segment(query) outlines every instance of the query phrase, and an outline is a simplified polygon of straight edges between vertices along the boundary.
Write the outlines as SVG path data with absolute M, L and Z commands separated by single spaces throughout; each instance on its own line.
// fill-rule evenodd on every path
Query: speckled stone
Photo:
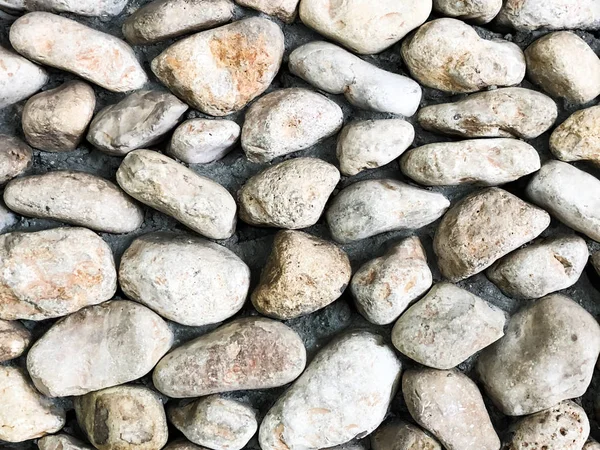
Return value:
M 47 82 L 49 78 L 45 70 L 14 52 L 0 46 L 0 109 L 4 108 L 29 97 L 42 88 Z M 0 0 L 0 7 L 4 3 Z
M 31 333 L 18 321 L 8 321 L 0 319 L 0 363 L 11 360 L 20 356 L 26 351 L 32 339 Z
M 16 137 L 0 134 L 0 186 L 14 178 L 24 173 L 33 164 L 33 151 L 27 144 Z
M 574 113 L 554 130 L 550 138 L 550 149 L 556 158 L 566 162 L 571 162 L 583 160 L 592 162 L 600 166 L 600 131 L 597 126 L 600 121 L 600 106 L 594 106 L 589 108 L 580 110 Z

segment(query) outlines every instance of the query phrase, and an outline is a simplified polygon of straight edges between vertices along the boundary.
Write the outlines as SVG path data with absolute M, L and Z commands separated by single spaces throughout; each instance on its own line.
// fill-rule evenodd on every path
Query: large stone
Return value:
M 181 40 L 169 47 L 152 61 L 152 71 L 170 90 L 193 107 L 207 114 L 218 116 L 223 116 L 241 110 L 252 100 L 261 94 L 268 88 L 280 67 L 284 49 L 284 37 L 282 31 L 275 23 L 263 18 L 256 17 L 244 19 L 215 29 L 202 32 Z
M 139 89 L 148 81 L 147 76 L 137 60 L 133 50 L 123 41 L 111 35 L 93 29 L 70 19 L 46 12 L 34 12 L 25 15 L 13 23 L 10 29 L 10 42 L 17 51 L 30 60 L 73 73 L 110 91 L 121 92 Z
M 154 385 L 164 394 L 174 398 L 198 397 L 216 393 L 253 389 L 266 389 L 285 385 L 296 379 L 303 372 L 306 362 L 306 351 L 300 337 L 290 328 L 279 322 L 265 318 L 253 317 L 236 320 L 181 346 L 165 356 L 156 366 L 153 376 Z
M 56 397 L 79 395 L 132 381 L 141 377 L 151 371 L 158 361 L 169 349 L 173 342 L 173 336 L 167 324 L 157 315 L 147 308 L 137 303 L 128 301 L 111 301 L 104 304 L 86 308 L 65 318 L 54 325 L 34 344 L 27 356 L 27 369 L 39 391 L 49 396 Z
M 0 134 L 0 186 L 23 173 L 32 165 L 33 153 L 32 149 L 25 143 L 16 137 Z
M 433 7 L 435 11 L 445 16 L 451 17 L 463 20 L 469 20 L 479 24 L 484 24 L 490 22 L 498 13 L 502 7 L 502 0 L 465 0 L 461 1 L 451 0 L 433 0 Z
M 416 426 L 398 419 L 395 419 L 386 423 L 375 431 L 371 436 L 370 441 L 372 450 L 443 450 L 438 442 L 426 432 Z
M 579 0 L 575 2 L 568 0 L 506 0 L 498 16 L 498 22 L 503 25 L 507 25 L 522 31 L 531 31 L 539 29 L 596 29 L 600 24 L 600 4 L 595 0 Z
M 590 161 L 600 166 L 600 130 L 597 126 L 600 121 L 600 106 L 594 106 L 589 108 L 577 111 L 574 113 L 564 122 L 555 129 L 550 138 L 550 149 L 556 158 L 566 162 L 570 162 L 584 160 Z
M 287 23 L 293 23 L 297 14 L 297 7 L 300 0 L 236 0 L 237 4 L 257 10 L 266 14 L 274 16 Z
M 18 102 L 29 97 L 42 88 L 48 81 L 48 74 L 40 67 L 17 54 L 0 46 L 0 109 Z M 0 0 L 0 7 L 2 2 Z
M 242 308 L 246 299 L 250 283 L 250 270 L 243 261 L 227 248 L 198 237 L 165 233 L 152 233 L 136 239 L 122 256 L 119 272 L 119 282 L 122 290 L 129 297 L 149 307 L 165 318 L 189 326 L 198 326 L 220 322 L 232 316 Z
M 478 361 L 477 370 L 488 394 L 499 408 L 507 415 L 529 415 L 551 407 L 564 400 L 578 397 L 584 394 L 589 386 L 597 359 L 600 352 L 600 328 L 594 317 L 572 300 L 562 295 L 554 294 L 537 301 L 513 315 L 508 325 L 505 337 L 482 352 Z
M 29 331 L 18 321 L 6 321 L 0 319 L 0 363 L 16 358 L 22 355 L 28 347 L 31 341 L 32 337 Z
M 191 119 L 184 122 L 176 129 L 173 135 L 168 148 L 167 153 L 171 156 L 189 164 L 207 164 L 221 159 L 231 151 L 238 140 L 241 132 L 240 126 L 235 122 L 228 120 Z
M 491 188 L 469 195 L 458 202 L 443 218 L 436 232 L 434 240 L 434 250 L 438 258 L 438 265 L 444 277 L 453 282 L 463 280 L 484 270 L 497 260 L 540 235 L 550 225 L 550 215 L 543 210 L 527 203 L 506 191 L 498 188 Z
M 30 11 L 51 11 L 59 13 L 72 13 L 87 16 L 101 17 L 108 16 L 115 16 L 120 14 L 127 4 L 129 0 L 24 0 L 26 9 Z
M 59 434 L 55 435 L 46 436 L 38 441 L 38 446 L 39 450 L 93 450 L 93 447 L 80 441 L 69 435 L 65 434 Z
M 267 414 L 260 427 L 259 438 L 261 450 L 294 449 L 314 450 L 343 444 L 357 437 L 364 437 L 376 429 L 384 419 L 400 378 L 401 364 L 390 347 L 385 344 L 380 336 L 366 332 L 351 332 L 337 339 L 318 353 L 304 373 L 277 401 Z

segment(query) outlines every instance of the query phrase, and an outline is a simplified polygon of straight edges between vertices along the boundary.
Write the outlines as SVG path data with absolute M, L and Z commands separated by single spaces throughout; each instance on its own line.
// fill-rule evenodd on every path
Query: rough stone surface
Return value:
M 386 414 L 391 399 L 394 395 L 400 378 L 401 364 L 390 347 L 386 346 L 381 337 L 372 333 L 359 331 L 348 333 L 337 339 L 318 353 L 304 373 L 277 401 L 267 414 L 260 427 L 259 440 L 262 450 L 272 450 L 286 448 L 318 449 L 343 444 L 354 438 L 368 435 L 380 425 Z
M 340 179 L 340 174 L 336 167 L 317 158 L 294 158 L 269 167 L 248 180 L 238 194 L 238 200 L 240 211 L 240 217 L 243 221 L 252 225 L 276 227 L 290 229 L 300 229 L 309 227 L 317 223 L 323 212 L 326 203 Z
M 33 153 L 31 148 L 17 137 L 0 134 L 0 186 L 17 176 L 22 174 L 32 165 Z
M 457 371 L 442 371 L 431 369 L 418 369 L 405 372 L 402 381 L 402 391 L 410 414 L 417 423 L 432 433 L 447 450 L 477 449 L 482 450 L 500 450 L 500 441 L 493 427 L 486 409 L 480 392 L 474 382 L 465 375 Z
M 597 442 L 590 439 L 590 440 L 587 441 L 582 450 L 600 450 L 600 443 Z
M 20 214 L 31 217 L 48 218 L 86 227 L 99 231 L 114 233 L 127 233 L 135 230 L 141 226 L 144 220 L 144 210 L 112 182 L 88 173 L 69 171 L 55 171 L 40 175 L 34 175 L 16 179 L 8 184 L 4 192 L 4 201 L 10 209 Z
M 24 0 L 25 8 L 30 11 L 51 11 L 59 13 L 72 13 L 87 16 L 114 16 L 120 14 L 127 4 L 129 0 Z
M 191 119 L 181 124 L 175 131 L 171 139 L 167 152 L 171 156 L 189 164 L 207 164 L 221 159 L 231 151 L 238 140 L 241 132 L 241 128 L 236 122 L 228 120 Z
M 235 230 L 237 206 L 232 196 L 223 186 L 208 178 L 198 175 L 191 170 L 172 159 L 157 152 L 146 150 L 136 150 L 127 155 L 117 171 L 117 182 L 128 194 L 147 205 L 173 217 L 194 231 L 213 239 L 225 239 L 231 237 Z
M 17 13 L 22 12 L 25 8 L 25 0 L 0 0 L 0 8 L 4 10 L 9 13 Z
M 18 219 L 16 215 L 11 212 L 6 206 L 0 197 L 0 234 L 6 232 L 18 223 Z
M 213 331 L 187 343 L 168 354 L 159 362 L 154 371 L 153 378 L 154 384 L 158 390 L 172 398 L 198 397 L 223 392 L 253 389 L 266 389 L 285 385 L 296 379 L 302 372 L 306 364 L 306 350 L 299 336 L 292 329 L 281 323 L 270 319 L 255 317 L 249 317 L 233 321 Z
M 568 0 L 506 0 L 498 16 L 498 22 L 503 25 L 508 25 L 521 31 L 530 31 L 540 29 L 596 29 L 600 23 L 600 5 L 594 0 L 579 0 L 575 3 Z
M 581 396 L 589 386 L 600 349 L 600 328 L 594 318 L 574 301 L 562 295 L 555 294 L 543 298 L 513 315 L 508 325 L 505 337 L 482 352 L 478 360 L 477 369 L 481 380 L 488 394 L 499 408 L 507 415 L 523 415 L 532 414 L 551 407 L 563 400 Z
M 24 319 L 29 320 L 42 320 L 67 315 L 87 306 L 97 304 L 110 299 L 116 291 L 116 272 L 111 249 L 101 238 L 91 231 L 81 228 L 56 228 L 37 232 L 17 232 L 0 235 L 0 290 L 2 297 L 0 304 L 0 318 L 8 320 Z
M 600 252 L 597 252 L 593 254 L 591 260 L 593 266 L 598 274 L 600 274 Z
M 0 109 L 18 102 L 30 96 L 42 88 L 47 82 L 49 78 L 47 72 L 38 66 L 17 54 L 1 46 L 0 47 Z M 2 3 L 0 0 L 0 7 Z
M 218 116 L 223 116 L 241 110 L 252 100 L 261 94 L 269 87 L 280 67 L 284 49 L 284 36 L 279 26 L 267 19 L 255 17 L 242 20 L 215 29 L 202 32 L 181 40 L 169 47 L 152 61 L 152 71 L 171 91 L 193 107 L 207 114 Z
M 156 314 L 142 305 L 128 301 L 112 301 L 80 310 L 58 322 L 35 343 L 27 355 L 27 369 L 39 391 L 53 397 L 79 395 L 132 381 L 150 372 L 157 362 L 171 348 L 173 336 L 166 323 Z
M 320 94 L 306 89 L 292 88 L 275 91 L 266 95 L 253 104 L 246 112 L 241 138 L 242 148 L 251 162 L 268 162 L 275 158 L 294 152 L 306 149 L 335 134 L 341 129 L 343 121 L 343 114 L 341 109 L 337 104 Z
M 570 162 L 582 160 L 588 160 L 600 166 L 600 130 L 597 126 L 600 121 L 600 106 L 594 106 L 589 108 L 577 111 L 574 113 L 564 122 L 555 129 L 550 138 L 550 149 L 556 158 L 566 162 Z
M 59 434 L 47 436 L 39 440 L 37 445 L 38 445 L 39 450 L 93 450 L 93 447 L 80 441 L 69 435 L 65 434 Z
M 19 321 L 6 321 L 0 319 L 0 363 L 11 360 L 18 357 L 24 353 L 31 341 L 31 334 Z
M 265 315 L 282 320 L 288 320 L 312 313 L 327 306 L 340 297 L 350 282 L 351 270 L 349 258 L 345 252 L 332 243 L 299 231 L 281 231 L 275 237 L 272 252 L 261 274 L 260 282 L 251 295 L 252 303 L 259 312 Z
M 168 233 L 151 233 L 143 236 L 135 240 L 122 256 L 119 272 L 119 282 L 122 290 L 128 297 L 149 307 L 165 318 L 189 326 L 198 326 L 220 322 L 232 316 L 240 310 L 244 304 L 250 284 L 250 271 L 244 262 L 228 249 L 212 242 L 194 236 Z
M 416 426 L 398 419 L 387 422 L 376 430 L 371 436 L 370 441 L 372 450 L 443 450 L 438 442 L 426 432 Z
M 490 22 L 499 12 L 502 7 L 502 0 L 466 0 L 462 1 L 450 0 L 433 0 L 433 7 L 435 11 L 449 17 L 465 20 L 469 20 L 479 24 L 484 24 Z
M 166 446 L 163 450 L 209 450 L 204 447 L 198 446 L 185 440 L 186 439 L 181 439 L 176 441 L 172 442 Z
M 177 125 L 180 118 L 187 110 L 188 106 L 172 95 L 164 92 L 145 90 L 140 90 L 131 94 L 118 103 L 106 107 L 97 114 L 92 122 L 86 139 L 97 148 L 112 155 L 123 156 L 133 150 L 146 147 L 159 141 L 168 132 Z
M 287 23 L 293 23 L 297 15 L 297 7 L 300 0 L 236 0 L 236 3 L 243 6 L 257 10 L 266 14 L 274 16 Z
M 12 24 L 10 31 L 10 42 L 17 51 L 30 60 L 73 73 L 110 91 L 121 92 L 139 89 L 148 81 L 147 76 L 137 60 L 133 51 L 125 42 L 111 35 L 101 32 L 70 19 L 46 12 L 34 12 L 25 15 Z
M 484 270 L 497 260 L 540 235 L 550 225 L 550 216 L 545 211 L 527 203 L 506 191 L 498 188 L 490 188 L 470 195 L 459 201 L 442 219 L 434 238 L 434 250 L 438 258 L 438 265 L 444 277 L 454 282 L 468 278 Z

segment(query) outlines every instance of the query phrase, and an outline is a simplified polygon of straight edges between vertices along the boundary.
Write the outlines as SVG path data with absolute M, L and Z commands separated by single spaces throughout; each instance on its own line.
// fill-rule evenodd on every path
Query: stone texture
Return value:
M 223 186 L 208 178 L 201 176 L 174 160 L 157 152 L 146 150 L 135 150 L 126 156 L 117 172 L 117 182 L 128 194 L 147 205 L 173 217 L 194 231 L 213 239 L 225 239 L 231 237 L 235 230 L 237 206 L 232 196 Z
M 172 345 L 173 336 L 167 324 L 156 314 L 142 305 L 128 301 L 111 301 L 79 311 L 54 324 L 33 346 L 27 356 L 27 368 L 37 389 L 44 394 L 54 397 L 60 397 L 85 394 L 138 379 L 149 372 Z
M 589 108 L 577 111 L 574 113 L 564 122 L 555 129 L 550 138 L 550 149 L 556 158 L 566 162 L 570 162 L 584 160 L 600 165 L 600 130 L 597 126 L 600 121 L 600 106 L 594 106 Z
M 184 439 L 179 439 L 181 440 L 174 441 L 168 444 L 163 450 L 209 450 L 204 447 L 198 446 L 189 442 Z
M 426 86 L 448 92 L 457 93 L 468 93 L 482 90 L 492 86 L 511 86 L 519 84 L 525 76 L 526 67 L 524 54 L 516 44 L 502 40 L 486 40 L 480 37 L 473 28 L 461 21 L 449 18 L 444 18 L 431 21 L 420 27 L 416 33 L 403 41 L 401 54 L 413 77 Z
M 597 442 L 592 440 L 593 439 L 589 439 L 583 447 L 583 450 L 600 450 L 600 443 Z
M 335 134 L 341 129 L 343 121 L 343 114 L 341 109 L 338 105 L 321 94 L 303 88 L 291 88 L 280 90 L 267 94 L 248 108 L 242 130 L 241 144 L 246 155 L 250 161 L 264 163 L 293 152 L 306 149 Z
M 426 432 L 416 426 L 398 419 L 395 419 L 387 422 L 376 430 L 371 436 L 370 441 L 372 450 L 443 450 L 438 442 Z
M 42 320 L 70 314 L 86 306 L 97 304 L 110 299 L 116 291 L 116 273 L 112 253 L 108 245 L 96 234 L 84 228 L 57 228 L 43 231 L 25 233 L 17 232 L 0 235 L 0 290 L 2 294 L 0 305 L 0 318 L 7 320 Z
M 288 320 L 312 313 L 332 303 L 341 296 L 350 281 L 351 273 L 350 261 L 346 253 L 334 244 L 299 231 L 281 231 L 276 234 L 271 253 L 262 271 L 260 282 L 251 295 L 252 304 L 262 314 L 282 320 Z
M 490 188 L 470 194 L 453 206 L 443 218 L 436 232 L 434 240 L 434 250 L 438 258 L 438 265 L 444 277 L 453 282 L 463 280 L 484 270 L 497 260 L 540 235 L 550 225 L 550 216 L 545 211 L 527 203 L 506 191 L 498 188 Z
M 177 125 L 180 118 L 187 110 L 188 106 L 172 95 L 164 92 L 145 90 L 140 90 L 131 94 L 118 103 L 107 106 L 97 114 L 92 122 L 86 139 L 98 149 L 112 155 L 123 156 L 133 150 L 146 147 L 159 142 L 164 135 Z
M 0 8 L 4 9 L 6 12 L 11 13 L 18 13 L 22 12 L 25 8 L 25 0 L 0 0 Z
M 503 7 L 498 16 L 498 22 L 503 25 L 507 25 L 522 31 L 531 31 L 539 29 L 596 29 L 600 23 L 600 5 L 594 0 L 579 0 L 575 2 L 568 0 L 506 0 Z
M 326 214 L 327 220 L 333 239 L 341 243 L 350 243 L 386 232 L 404 229 L 418 229 L 433 222 L 443 215 L 451 203 L 441 194 L 427 191 L 390 179 L 359 181 L 342 190 L 333 200 Z
M 66 434 L 59 434 L 47 436 L 39 440 L 37 445 L 38 445 L 39 450 L 93 450 L 93 447 L 87 444 L 85 444 L 71 436 Z
M 378 427 L 385 417 L 391 400 L 395 393 L 400 377 L 401 364 L 390 347 L 385 344 L 380 336 L 367 332 L 349 332 L 335 340 L 319 352 L 299 379 L 277 401 L 264 418 L 259 431 L 259 440 L 262 450 L 272 450 L 284 448 L 314 450 L 343 444 L 355 438 L 368 435 Z
M 120 14 L 128 3 L 128 0 L 24 0 L 26 9 L 30 11 L 51 11 L 59 13 L 72 13 L 87 16 L 115 16 Z
M 8 184 L 4 192 L 4 201 L 10 209 L 24 216 L 52 219 L 109 233 L 127 233 L 135 230 L 141 226 L 144 220 L 144 213 L 142 208 L 121 190 L 118 186 L 107 180 L 88 173 L 71 171 L 55 171 L 39 175 L 34 175 L 16 179 Z
M 126 296 L 147 306 L 165 318 L 189 326 L 199 326 L 220 322 L 232 316 L 240 310 L 244 304 L 250 284 L 250 270 L 244 262 L 228 249 L 212 242 L 194 236 L 168 233 L 151 233 L 136 239 L 122 256 L 119 272 L 119 283 Z
M 133 51 L 125 42 L 111 35 L 101 32 L 70 19 L 46 12 L 34 12 L 25 15 L 12 24 L 10 31 L 10 42 L 17 51 L 30 60 L 73 73 L 110 91 L 122 92 L 140 89 L 147 81 L 147 76 L 137 60 Z
M 240 211 L 240 217 L 244 222 L 257 226 L 267 226 L 291 229 L 300 229 L 309 227 L 317 223 L 323 212 L 326 203 L 340 179 L 340 174 L 336 167 L 317 158 L 294 158 L 269 167 L 247 181 L 238 193 L 238 200 Z
M 0 234 L 6 232 L 18 223 L 18 219 L 16 215 L 11 212 L 6 206 L 0 197 Z
M 509 322 L 505 337 L 482 352 L 478 361 L 477 370 L 487 393 L 498 407 L 507 415 L 523 415 L 532 414 L 551 407 L 564 400 L 578 397 L 584 394 L 590 383 L 600 349 L 600 328 L 594 317 L 572 300 L 562 295 L 554 294 L 539 300 L 516 313 Z
M 0 363 L 14 359 L 22 355 L 30 344 L 32 338 L 30 333 L 19 321 L 6 321 L 0 319 Z
M 191 106 L 213 116 L 223 116 L 243 109 L 248 103 L 266 90 L 279 70 L 284 50 L 284 37 L 282 31 L 275 23 L 263 18 L 255 17 L 241 20 L 215 29 L 202 32 L 181 40 L 169 47 L 152 61 L 152 71 L 172 92 L 184 100 Z
M 598 274 L 600 275 L 600 251 L 597 251 L 592 255 L 591 260 L 593 266 Z
M 16 137 L 0 134 L 0 185 L 1 185 L 22 174 L 32 165 L 33 151 L 27 144 Z
M 502 0 L 466 0 L 462 1 L 450 0 L 433 0 L 433 7 L 435 11 L 443 15 L 463 20 L 469 20 L 479 24 L 484 24 L 490 22 L 499 12 L 502 7 Z
M 48 73 L 40 67 L 17 54 L 1 46 L 0 47 L 0 109 L 4 108 L 29 97 L 42 88 L 48 81 Z M 2 6 L 2 1 L 0 1 L 0 6 Z
M 293 23 L 297 14 L 297 7 L 300 0 L 235 0 L 240 5 L 254 9 L 266 14 L 274 16 L 287 23 Z
M 221 392 L 255 389 L 266 389 L 285 385 L 296 379 L 302 372 L 306 364 L 306 351 L 301 339 L 292 329 L 277 321 L 258 317 L 250 317 L 235 320 L 181 346 L 165 356 L 156 366 L 153 376 L 154 384 L 158 390 L 172 398 L 198 397 Z
M 410 414 L 417 423 L 432 433 L 447 450 L 477 449 L 482 450 L 500 450 L 500 441 L 495 432 L 484 404 L 483 399 L 475 383 L 465 375 L 457 371 L 442 371 L 431 369 L 418 369 L 405 372 L 402 381 L 402 391 Z
M 191 119 L 184 122 L 176 129 L 171 139 L 167 152 L 171 156 L 189 164 L 206 164 L 219 160 L 229 153 L 238 141 L 241 131 L 240 126 L 235 122 L 228 120 Z
M 358 269 L 352 278 L 350 289 L 358 311 L 369 321 L 378 325 L 386 325 L 392 323 L 402 314 L 409 304 L 425 293 L 432 286 L 432 273 L 428 266 L 425 251 L 418 237 L 410 237 L 393 246 L 384 256 L 371 260 Z

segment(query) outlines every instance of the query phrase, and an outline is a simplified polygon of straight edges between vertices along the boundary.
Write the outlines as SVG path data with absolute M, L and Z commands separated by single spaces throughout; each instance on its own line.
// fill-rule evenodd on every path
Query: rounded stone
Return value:
M 462 1 L 450 0 L 433 0 L 433 7 L 435 11 L 449 17 L 465 20 L 469 20 L 479 24 L 489 23 L 499 12 L 502 7 L 502 0 L 466 0 Z
M 97 17 L 114 16 L 118 15 L 123 11 L 129 0 L 37 0 L 24 0 L 26 9 L 30 11 L 51 11 L 59 13 L 70 13 L 88 16 Z
M 18 321 L 8 321 L 0 319 L 0 363 L 14 359 L 22 355 L 29 346 L 32 339 L 31 333 Z
M 39 450 L 93 450 L 93 447 L 80 441 L 69 435 L 65 434 L 59 434 L 55 435 L 46 436 L 41 439 L 37 443 Z
M 42 88 L 47 82 L 49 78 L 47 73 L 44 69 L 15 53 L 1 46 L 0 47 L 0 109 L 4 108 L 29 97 Z M 2 1 L 0 0 L 0 6 L 2 6 Z
M 595 0 L 579 0 L 575 2 L 568 0 L 505 0 L 497 19 L 500 24 L 510 26 L 520 31 L 531 31 L 539 29 L 596 29 L 600 24 L 600 4 Z
M 206 164 L 219 160 L 229 153 L 238 141 L 241 131 L 240 126 L 235 122 L 228 120 L 191 119 L 184 122 L 176 129 L 171 139 L 167 152 L 171 156 L 189 164 Z
M 27 144 L 16 137 L 0 134 L 0 186 L 14 178 L 22 174 L 32 165 L 33 159 L 33 151 Z
M 4 203 L 2 198 L 0 198 L 0 234 L 5 233 L 15 225 L 19 220 L 16 215 L 9 210 Z
M 550 149 L 556 158 L 566 162 L 570 162 L 584 160 L 600 165 L 600 130 L 597 126 L 600 121 L 600 106 L 594 106 L 589 108 L 577 111 L 574 113 L 564 122 L 555 129 L 550 138 Z
M 414 425 L 398 419 L 395 419 L 387 422 L 376 430 L 370 437 L 370 441 L 372 450 L 443 450 L 440 445 L 431 435 L 420 428 Z
M 297 14 L 297 7 L 300 0 L 236 0 L 237 4 L 257 10 L 265 14 L 274 16 L 286 23 L 293 23 Z

